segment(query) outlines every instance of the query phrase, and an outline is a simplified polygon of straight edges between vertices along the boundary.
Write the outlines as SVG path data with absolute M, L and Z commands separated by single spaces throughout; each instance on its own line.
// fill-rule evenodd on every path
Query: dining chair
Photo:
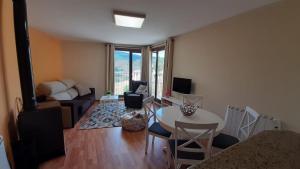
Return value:
M 169 157 L 173 157 L 174 161 L 175 168 L 178 169 L 184 164 L 189 165 L 197 164 L 203 160 L 211 157 L 211 148 L 212 142 L 218 123 L 205 124 L 189 123 L 175 121 L 175 126 L 174 139 L 169 139 L 169 146 L 168 153 Z M 198 130 L 200 134 L 195 134 Z M 192 129 L 193 133 L 188 132 Z M 184 138 L 186 139 L 179 139 Z
M 258 121 L 261 116 L 260 115 L 260 114 L 255 111 L 255 110 L 248 106 L 246 106 L 245 112 L 243 116 L 242 121 L 241 121 L 239 129 L 237 133 L 237 138 L 238 136 L 239 140 L 245 140 L 251 136 L 252 136 L 253 132 Z
M 267 116 L 268 115 L 262 115 L 259 119 L 252 134 L 253 135 L 254 135 L 266 130 L 280 130 L 282 129 L 281 122 L 281 121 L 275 118 Z
M 244 113 L 245 110 L 242 108 L 234 106 L 228 105 L 226 109 L 225 116 L 225 125 L 223 131 L 222 129 L 222 133 L 224 133 L 232 136 L 237 137 L 237 133 L 239 128 L 240 123 L 242 120 Z
M 258 113 L 254 110 L 248 106 L 246 106 L 245 110 L 233 107 L 234 106 L 228 106 L 226 111 L 225 122 L 225 128 L 226 130 L 226 126 L 230 126 L 231 132 L 229 129 L 229 134 L 225 133 L 227 131 L 219 133 L 213 140 L 212 146 L 215 147 L 222 149 L 225 149 L 237 143 L 246 139 L 252 135 L 256 125 L 260 117 L 259 113 Z
M 154 105 L 154 96 L 152 96 L 145 99 L 144 98 L 143 105 L 146 117 L 146 141 L 145 154 L 147 154 L 149 142 L 149 135 L 152 135 L 152 144 L 154 144 L 154 141 L 155 137 L 162 138 L 160 139 L 168 140 L 171 135 L 171 132 L 170 132 L 165 129 L 157 122 L 156 117 L 156 105 Z

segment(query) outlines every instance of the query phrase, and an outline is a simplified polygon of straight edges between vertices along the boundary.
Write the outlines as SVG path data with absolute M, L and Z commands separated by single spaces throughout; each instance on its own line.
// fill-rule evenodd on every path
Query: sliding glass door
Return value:
M 131 81 L 134 80 L 141 80 L 141 75 L 142 61 L 141 50 L 135 49 L 117 49 L 115 50 L 114 59 L 114 94 L 117 95 L 123 95 L 124 92 L 129 90 Z
M 133 52 L 132 55 L 132 64 L 131 62 L 132 68 L 131 74 L 132 76 L 132 80 L 137 81 L 141 80 L 141 78 L 142 72 L 141 74 L 142 68 L 142 57 L 141 52 Z
M 156 100 L 161 100 L 161 98 L 163 95 L 163 82 L 164 66 L 165 52 L 164 48 L 158 48 L 152 50 L 151 61 L 151 92 L 152 96 L 154 96 Z
M 130 52 L 128 51 L 119 50 L 115 50 L 114 57 L 114 94 L 117 95 L 123 95 L 123 92 L 129 90 L 129 70 L 130 56 Z

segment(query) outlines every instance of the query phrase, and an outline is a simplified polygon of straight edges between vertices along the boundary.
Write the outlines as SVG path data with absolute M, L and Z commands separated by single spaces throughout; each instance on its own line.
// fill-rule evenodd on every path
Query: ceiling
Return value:
M 203 27 L 207 25 L 256 8 L 278 1 L 279 0 L 27 0 L 29 25 L 43 31 L 67 40 L 96 41 L 123 44 L 130 44 L 141 45 L 157 43 L 169 37 L 179 35 Z M 132 12 L 145 13 L 146 19 L 142 29 L 135 29 L 115 26 L 112 14 L 113 9 L 123 10 Z

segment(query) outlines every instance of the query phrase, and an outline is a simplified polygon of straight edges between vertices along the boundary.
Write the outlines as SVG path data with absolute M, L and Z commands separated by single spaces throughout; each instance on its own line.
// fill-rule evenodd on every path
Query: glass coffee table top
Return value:
M 103 102 L 108 101 L 118 101 L 119 97 L 118 95 L 103 95 L 105 96 L 101 96 L 100 101 L 105 101 Z

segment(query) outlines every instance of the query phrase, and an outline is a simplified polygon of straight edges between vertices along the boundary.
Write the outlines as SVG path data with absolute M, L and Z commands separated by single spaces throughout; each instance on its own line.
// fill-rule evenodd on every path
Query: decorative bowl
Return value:
M 193 104 L 184 103 L 184 104 L 180 106 L 180 109 L 184 116 L 190 116 L 194 114 L 199 107 L 200 106 L 197 106 Z

